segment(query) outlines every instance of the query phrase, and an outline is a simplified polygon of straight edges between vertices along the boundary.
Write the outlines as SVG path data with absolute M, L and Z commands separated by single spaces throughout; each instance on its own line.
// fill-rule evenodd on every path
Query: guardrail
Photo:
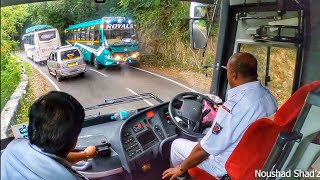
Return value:
M 11 96 L 9 101 L 6 104 L 1 113 L 1 139 L 4 139 L 8 137 L 7 134 L 7 132 L 11 123 L 15 116 L 19 107 L 19 104 L 20 100 L 26 92 L 26 90 L 28 83 L 28 78 L 26 74 L 25 73 L 24 67 L 22 65 L 22 61 L 19 61 L 22 67 L 21 80 L 21 81 L 17 87 L 14 92 Z

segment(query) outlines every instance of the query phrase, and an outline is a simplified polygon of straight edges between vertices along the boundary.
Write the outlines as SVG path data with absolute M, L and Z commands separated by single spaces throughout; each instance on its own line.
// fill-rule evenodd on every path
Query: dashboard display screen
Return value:
M 148 130 L 144 132 L 138 136 L 137 137 L 137 138 L 139 142 L 143 148 L 144 149 L 148 148 L 151 142 L 154 142 L 152 141 L 156 140 L 156 138 L 154 134 L 151 130 Z

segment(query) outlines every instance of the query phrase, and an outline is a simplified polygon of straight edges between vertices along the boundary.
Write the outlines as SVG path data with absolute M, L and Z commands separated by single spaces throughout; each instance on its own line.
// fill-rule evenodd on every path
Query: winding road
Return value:
M 69 78 L 64 78 L 62 82 L 57 82 L 54 76 L 49 73 L 46 64 L 37 64 L 26 57 L 23 51 L 20 51 L 19 55 L 21 59 L 27 61 L 41 73 L 50 82 L 52 90 L 59 90 L 71 94 L 85 107 L 92 106 L 103 103 L 107 99 L 111 99 L 143 93 L 152 93 L 163 101 L 169 101 L 178 93 L 189 91 L 203 92 L 199 89 L 193 89 L 184 85 L 180 82 L 168 78 L 142 69 L 125 65 L 120 69 L 109 69 L 103 68 L 99 70 L 95 69 L 92 65 L 87 64 L 85 76 L 82 78 L 77 76 Z M 86 112 L 86 115 L 92 115 L 98 113 L 109 113 L 140 108 L 160 104 L 156 100 L 152 99 L 115 106 L 111 106 L 90 112 Z

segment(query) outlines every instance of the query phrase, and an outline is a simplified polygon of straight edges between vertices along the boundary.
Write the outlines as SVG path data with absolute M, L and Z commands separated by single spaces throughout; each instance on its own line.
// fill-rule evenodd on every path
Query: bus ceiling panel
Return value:
M 297 26 L 298 24 L 297 22 L 298 12 L 292 11 L 294 12 L 289 11 L 291 12 L 288 12 L 282 16 L 282 20 L 278 20 L 277 17 L 277 12 L 259 12 L 254 15 L 250 15 L 250 17 L 271 17 L 267 19 L 243 19 L 238 21 L 236 39 L 240 39 L 249 41 L 253 41 L 253 33 L 254 29 L 258 29 L 262 26 L 269 25 L 284 25 Z M 283 29 L 281 33 L 281 35 L 285 34 L 283 35 L 290 37 L 294 37 L 296 32 L 290 29 Z M 277 36 L 278 32 L 278 29 L 274 28 L 270 28 L 268 34 L 272 35 Z
M 230 0 L 230 4 L 231 6 L 236 5 L 243 5 L 244 3 L 248 4 L 252 4 L 265 3 L 275 3 L 278 1 L 276 0 Z
M 179 0 L 182 1 L 195 2 L 209 4 L 213 4 L 214 2 L 214 0 Z
M 303 9 L 306 3 L 306 1 L 300 1 L 302 2 L 291 0 L 230 0 L 230 6 L 234 7 L 237 11 L 244 11 L 248 12 L 265 11 L 279 11 L 279 13 L 284 14 L 286 10 L 287 11 L 295 11 Z
M 1 0 L 1 7 L 16 5 L 21 4 L 33 3 L 38 2 L 54 1 L 56 0 Z

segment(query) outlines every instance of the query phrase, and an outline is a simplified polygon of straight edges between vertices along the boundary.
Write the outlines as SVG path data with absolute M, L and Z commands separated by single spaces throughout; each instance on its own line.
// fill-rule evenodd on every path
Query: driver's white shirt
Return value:
M 255 81 L 238 86 L 227 91 L 227 100 L 219 109 L 215 119 L 210 129 L 205 136 L 200 142 L 201 147 L 210 155 L 208 159 L 198 165 L 202 169 L 215 176 L 222 176 L 226 174 L 225 163 L 239 142 L 245 131 L 249 126 L 252 123 L 260 118 L 269 116 L 276 112 L 277 108 L 277 104 L 275 99 L 271 94 L 268 89 L 263 86 L 260 81 Z M 173 143 L 171 154 L 171 160 L 173 165 L 181 163 L 178 159 L 184 156 L 182 152 L 186 152 L 187 157 L 196 143 L 182 148 L 186 149 L 181 151 L 179 155 L 179 145 L 188 143 L 179 139 Z M 192 148 L 190 150 L 186 150 Z
M 249 126 L 252 123 L 260 118 L 269 116 L 276 112 L 277 108 L 276 100 L 271 94 L 268 89 L 261 85 L 261 81 L 256 81 L 240 85 L 227 91 L 227 100 L 218 111 L 212 126 L 205 136 L 200 142 L 201 147 L 208 153 L 214 157 L 216 172 L 219 174 L 223 173 L 226 174 L 225 163 L 239 142 L 245 131 Z M 219 132 L 214 132 L 213 128 L 217 125 L 221 127 Z

